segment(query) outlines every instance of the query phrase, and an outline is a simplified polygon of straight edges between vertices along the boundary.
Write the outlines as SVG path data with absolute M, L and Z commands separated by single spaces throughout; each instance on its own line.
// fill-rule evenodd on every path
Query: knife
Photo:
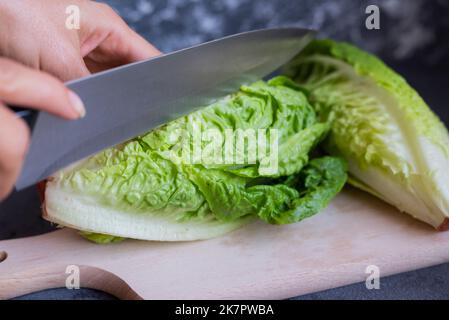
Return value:
M 20 190 L 46 178 L 58 170 L 95 153 L 144 133 L 158 126 L 195 110 L 199 107 L 208 105 L 217 99 L 238 90 L 241 85 L 256 81 L 271 73 L 290 60 L 304 48 L 315 35 L 315 31 L 301 28 L 276 28 L 246 32 L 226 37 L 143 61 L 119 67 L 66 83 L 66 86 L 78 94 L 84 102 L 87 112 L 84 118 L 74 121 L 65 120 L 44 112 L 34 113 L 21 109 L 21 114 L 27 116 L 27 121 L 32 127 L 31 141 L 21 174 L 16 184 L 16 189 Z

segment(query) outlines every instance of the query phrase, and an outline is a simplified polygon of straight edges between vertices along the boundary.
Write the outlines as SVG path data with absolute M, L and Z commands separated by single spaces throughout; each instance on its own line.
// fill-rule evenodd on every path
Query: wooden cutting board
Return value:
M 275 226 L 257 222 L 220 238 L 204 241 L 181 243 L 165 243 L 128 240 L 119 244 L 97 245 L 80 238 L 74 230 L 64 229 L 40 236 L 0 242 L 0 251 L 7 252 L 7 257 L 0 265 L 0 298 L 8 298 L 47 288 L 64 287 L 67 276 L 66 269 L 68 265 L 76 265 L 80 267 L 81 286 L 103 290 L 121 298 L 170 299 L 248 299 L 285 298 L 367 280 L 366 267 L 373 264 L 379 267 L 382 287 L 382 276 L 393 274 L 449 261 L 449 232 L 439 232 L 399 212 L 392 207 L 369 195 L 351 188 L 346 188 L 322 213 L 295 225 Z

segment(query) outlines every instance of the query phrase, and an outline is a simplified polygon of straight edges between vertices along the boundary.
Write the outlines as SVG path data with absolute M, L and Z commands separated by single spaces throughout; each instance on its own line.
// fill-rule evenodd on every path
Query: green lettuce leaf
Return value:
M 329 40 L 317 40 L 312 43 L 285 68 L 286 72 L 307 94 L 321 121 L 331 122 L 331 131 L 326 142 L 326 150 L 332 154 L 345 157 L 349 163 L 350 183 L 379 197 L 419 219 L 437 227 L 441 226 L 449 214 L 449 136 L 446 128 L 414 89 L 400 76 L 383 63 L 380 59 L 349 44 L 336 42 Z
M 341 189 L 347 179 L 345 162 L 337 157 L 316 157 L 315 150 L 318 144 L 324 140 L 330 129 L 329 121 L 320 121 L 302 89 L 289 78 L 281 76 L 267 82 L 259 81 L 200 110 L 171 122 L 123 144 L 106 150 L 68 169 L 61 171 L 52 177 L 46 201 L 47 219 L 88 232 L 83 234 L 90 240 L 104 243 L 116 240 L 115 236 L 154 240 L 192 240 L 215 236 L 234 229 L 256 217 L 270 223 L 280 224 L 297 222 L 320 211 Z M 209 136 L 198 139 L 198 135 L 206 132 Z M 114 218 L 121 223 L 122 228 L 116 224 Z M 231 135 L 229 140 L 223 139 L 227 134 Z
M 204 195 L 212 211 L 223 221 L 232 220 L 239 217 L 252 214 L 257 215 L 266 222 L 274 224 L 284 224 L 298 222 L 317 213 L 326 206 L 329 202 L 342 188 L 346 181 L 346 162 L 336 157 L 322 157 L 311 160 L 299 174 L 270 181 L 270 183 L 250 185 L 247 179 L 237 176 L 233 176 L 227 172 L 217 170 L 195 169 L 192 173 L 192 179 Z
M 88 240 L 100 244 L 104 244 L 121 242 L 122 241 L 126 239 L 122 237 L 118 237 L 104 234 L 80 231 L 80 235 L 81 235 Z

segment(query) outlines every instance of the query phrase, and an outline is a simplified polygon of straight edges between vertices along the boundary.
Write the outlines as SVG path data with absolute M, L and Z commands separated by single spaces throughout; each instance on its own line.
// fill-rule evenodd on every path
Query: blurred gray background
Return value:
M 193 0 L 108 0 L 103 2 L 108 3 L 138 32 L 164 52 L 168 52 L 234 33 L 260 28 L 282 26 L 301 26 L 320 30 L 319 36 L 352 42 L 365 49 L 377 54 L 408 79 L 445 123 L 449 124 L 448 100 L 445 94 L 449 89 L 448 79 L 449 29 L 449 0 L 391 0 L 365 1 L 343 0 Z M 409 299 L 449 299 L 449 264 L 438 266 L 383 279 L 381 290 L 366 290 L 363 283 L 301 297 L 299 299 L 331 299 L 336 298 L 359 299 Z M 40 218 L 39 200 L 35 188 L 30 188 L 19 193 L 15 193 L 0 205 L 0 240 L 33 235 L 54 230 L 51 225 Z M 114 297 L 92 290 L 86 289 L 71 291 L 64 289 L 55 289 L 29 295 L 23 299 L 55 298 L 74 299 L 103 299 Z M 366 30 L 365 25 L 365 9 L 370 3 L 380 7 L 380 30 Z
M 139 32 L 165 52 L 171 51 L 234 33 L 260 28 L 283 26 L 299 26 L 319 29 L 322 36 L 342 40 L 349 41 L 392 61 L 418 57 L 420 62 L 435 64 L 441 62 L 449 51 L 449 44 L 448 40 L 449 28 L 449 17 L 443 14 L 449 7 L 448 0 L 433 1 L 425 0 L 390 0 L 368 1 L 340 0 L 336 1 L 322 0 L 217 0 L 213 1 L 159 0 L 138 0 L 134 1 L 110 0 L 105 2 L 116 8 L 123 18 Z M 381 30 L 369 31 L 365 28 L 365 8 L 371 4 L 378 5 L 381 15 Z

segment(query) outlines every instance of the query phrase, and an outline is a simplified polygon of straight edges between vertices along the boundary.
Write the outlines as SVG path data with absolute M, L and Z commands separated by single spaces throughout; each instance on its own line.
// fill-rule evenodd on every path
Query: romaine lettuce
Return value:
M 268 82 L 260 81 L 248 86 L 242 86 L 240 91 L 196 112 L 180 118 L 123 144 L 106 150 L 54 175 L 47 183 L 44 216 L 48 220 L 84 231 L 87 238 L 100 243 L 116 241 L 121 237 L 165 241 L 202 239 L 217 236 L 235 229 L 257 217 L 269 223 L 280 224 L 297 222 L 318 212 L 341 190 L 347 178 L 345 161 L 338 157 L 318 156 L 315 149 L 328 133 L 331 125 L 326 121 L 320 121 L 301 88 L 287 77 L 277 77 Z M 213 135 L 206 139 L 195 139 L 202 132 L 226 134 L 231 133 L 231 146 L 220 136 Z M 250 134 L 258 133 L 256 145 L 249 143 Z M 198 146 L 202 152 L 200 157 L 195 153 Z M 239 138 L 243 143 L 237 147 Z
M 329 40 L 317 40 L 312 43 L 286 67 L 286 74 L 294 79 L 296 83 L 307 91 L 309 100 L 314 106 L 321 120 L 332 124 L 331 132 L 325 144 L 328 152 L 335 155 L 343 156 L 349 163 L 350 183 L 377 196 L 411 215 L 440 229 L 448 227 L 449 205 L 449 136 L 446 128 L 418 94 L 405 80 L 376 57 L 345 43 L 339 43 Z

